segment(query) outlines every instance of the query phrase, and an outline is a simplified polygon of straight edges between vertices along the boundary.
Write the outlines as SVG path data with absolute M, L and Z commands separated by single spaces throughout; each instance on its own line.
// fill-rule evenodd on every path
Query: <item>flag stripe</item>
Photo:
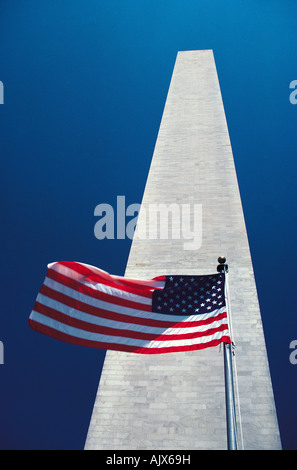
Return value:
M 69 309 L 64 305 L 57 302 L 53 304 L 52 300 L 40 295 L 38 301 L 36 301 L 33 311 L 71 326 L 94 332 L 116 336 L 118 335 L 123 336 L 148 340 L 153 340 L 155 339 L 162 340 L 195 338 L 200 336 L 212 334 L 216 331 L 220 331 L 227 328 L 226 316 L 222 318 L 213 320 L 211 328 L 203 323 L 198 327 L 184 328 L 182 329 L 173 324 L 171 328 L 158 328 L 132 324 L 128 324 L 104 319 L 90 315 L 85 315 L 74 309 Z M 33 313 L 32 318 L 35 319 L 40 316 Z
M 83 277 L 88 281 L 93 281 L 112 286 L 121 290 L 137 294 L 140 292 L 142 296 L 151 297 L 151 291 L 155 289 L 160 289 L 164 287 L 165 280 L 164 276 L 157 278 L 159 280 L 150 280 L 146 281 L 140 280 L 130 280 L 126 278 L 118 276 L 112 276 L 104 271 L 97 268 L 91 267 L 82 263 L 70 262 L 51 263 L 49 266 L 50 269 L 55 270 L 66 275 L 68 272 L 69 277 L 73 277 L 75 279 L 80 279 Z
M 73 336 L 51 328 L 40 323 L 30 320 L 30 325 L 32 329 L 39 332 L 62 341 L 82 346 L 102 349 L 109 350 L 113 350 L 127 352 L 131 352 L 139 354 L 158 354 L 178 352 L 182 352 L 205 349 L 205 348 L 217 346 L 223 342 L 230 343 L 229 333 L 218 339 L 213 339 L 206 343 L 202 343 L 183 346 L 179 346 L 164 348 L 141 348 L 129 345 L 121 344 L 98 342 Z
M 99 284 L 99 283 L 91 285 L 85 282 L 75 280 L 49 269 L 45 281 L 45 285 L 52 285 L 47 279 L 50 279 L 57 282 L 78 292 L 83 293 L 100 300 L 133 308 L 143 309 L 149 311 L 151 310 L 151 305 L 152 303 L 151 298 L 139 296 L 119 289 L 115 289 L 109 286 Z
M 38 312 L 35 312 L 34 319 L 29 320 L 32 322 L 38 322 L 38 324 L 51 328 L 53 330 L 53 334 L 57 334 L 56 332 L 68 335 L 72 338 L 78 338 L 96 343 L 103 343 L 132 346 L 136 348 L 144 348 L 146 349 L 160 347 L 167 349 L 169 347 L 190 346 L 195 343 L 200 344 L 204 344 L 215 339 L 217 340 L 222 338 L 228 332 L 227 328 L 217 331 L 210 335 L 204 335 L 198 338 L 190 338 L 174 340 L 167 340 L 159 341 L 158 336 L 155 340 L 150 340 L 135 338 L 130 338 L 122 336 L 116 336 L 116 337 L 105 334 L 96 333 L 88 330 L 79 329 L 62 323 L 49 317 L 38 314 Z

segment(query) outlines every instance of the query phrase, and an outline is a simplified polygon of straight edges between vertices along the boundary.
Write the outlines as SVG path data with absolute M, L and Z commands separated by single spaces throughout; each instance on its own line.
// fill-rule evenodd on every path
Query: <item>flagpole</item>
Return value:
M 235 409 L 234 384 L 233 377 L 232 354 L 233 354 L 232 347 L 233 346 L 231 333 L 230 328 L 230 319 L 229 322 L 229 330 L 231 339 L 231 343 L 224 343 L 224 365 L 225 387 L 226 412 L 227 430 L 227 438 L 228 450 L 237 450 L 236 414 Z M 219 264 L 217 268 L 217 272 L 224 272 L 226 279 L 225 285 L 227 310 L 229 315 L 230 310 L 229 305 L 229 298 L 227 276 L 228 270 L 228 266 L 226 263 L 226 257 L 219 257 L 218 260 Z

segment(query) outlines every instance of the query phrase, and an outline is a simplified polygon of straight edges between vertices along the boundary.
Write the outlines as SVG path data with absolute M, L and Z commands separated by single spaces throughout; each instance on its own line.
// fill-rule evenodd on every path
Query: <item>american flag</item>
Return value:
M 199 276 L 180 275 L 160 276 L 150 280 L 138 280 L 112 275 L 98 268 L 83 263 L 62 261 L 49 264 L 44 282 L 39 292 L 29 319 L 29 324 L 32 329 L 57 339 L 84 346 L 145 354 L 155 354 L 202 349 L 218 345 L 223 342 L 230 343 L 230 338 L 224 292 L 225 278 L 224 273 Z

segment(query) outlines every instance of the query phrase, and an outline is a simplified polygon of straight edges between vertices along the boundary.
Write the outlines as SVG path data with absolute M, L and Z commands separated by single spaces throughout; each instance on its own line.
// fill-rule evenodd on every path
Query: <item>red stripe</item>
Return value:
M 196 332 L 181 334 L 173 334 L 147 333 L 136 331 L 117 328 L 106 327 L 101 325 L 97 325 L 78 319 L 71 317 L 52 308 L 43 305 L 36 301 L 33 310 L 62 323 L 82 330 L 94 333 L 120 337 L 125 337 L 150 341 L 169 341 L 199 338 L 199 337 L 208 336 L 220 331 L 226 330 L 229 326 L 227 324 L 223 324 L 216 328 L 211 328 L 203 332 Z
M 50 268 L 47 273 L 47 277 L 64 285 L 73 289 L 78 292 L 83 293 L 97 299 L 107 302 L 131 308 L 139 309 L 140 310 L 151 311 L 151 305 L 144 304 L 112 295 L 101 292 L 90 287 L 82 283 L 55 271 Z
M 113 287 L 124 291 L 129 292 L 145 297 L 152 298 L 152 292 L 156 289 L 152 287 L 144 286 L 140 280 L 138 286 L 137 281 L 121 280 L 118 278 L 114 278 L 107 273 L 97 274 L 92 271 L 92 270 L 81 264 L 73 262 L 68 262 L 64 261 L 58 263 L 73 270 L 74 271 L 84 276 L 86 281 L 90 282 L 99 283 Z M 52 271 L 56 272 L 53 268 Z
M 54 300 L 56 300 L 72 308 L 96 316 L 126 323 L 131 323 L 150 326 L 170 328 L 173 324 L 176 327 L 182 328 L 198 326 L 210 324 L 213 322 L 227 317 L 226 312 L 223 312 L 214 317 L 209 318 L 204 320 L 194 321 L 177 322 L 149 319 L 138 316 L 136 317 L 124 314 L 121 314 L 95 307 L 56 291 L 44 285 L 40 288 L 40 293 Z M 163 317 L 161 313 L 159 317 Z
M 130 286 L 128 285 L 134 286 L 135 284 L 139 286 L 139 287 L 144 286 L 153 289 L 162 289 L 163 287 L 162 288 L 149 285 L 149 283 L 154 282 L 163 282 L 165 286 L 166 278 L 165 276 L 154 277 L 156 278 L 146 280 L 130 279 L 125 277 L 115 276 L 111 276 L 116 280 L 118 280 L 125 285 Z
M 43 334 L 60 340 L 66 342 L 78 345 L 101 349 L 105 349 L 137 353 L 140 354 L 157 354 L 174 352 L 178 352 L 203 349 L 216 346 L 224 342 L 229 343 L 231 342 L 229 337 L 224 336 L 220 339 L 211 341 L 207 343 L 183 346 L 174 346 L 166 348 L 140 348 L 136 346 L 131 346 L 111 343 L 97 342 L 74 337 L 41 324 L 29 318 L 29 324 L 32 329 Z

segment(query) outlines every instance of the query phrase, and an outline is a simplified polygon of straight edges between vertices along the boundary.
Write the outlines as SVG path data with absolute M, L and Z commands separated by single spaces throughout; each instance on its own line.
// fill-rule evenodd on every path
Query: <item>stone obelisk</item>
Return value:
M 151 204 L 166 204 L 190 205 L 192 212 L 199 204 L 202 209 L 201 240 L 187 246 L 183 237 L 173 237 L 152 239 L 145 235 L 148 223 L 146 219 L 139 217 L 138 237 L 133 240 L 125 275 L 130 278 L 147 279 L 160 275 L 175 274 L 210 274 L 216 272 L 218 255 L 226 256 L 229 267 L 229 290 L 231 306 L 233 338 L 235 342 L 235 388 L 237 416 L 238 449 L 280 449 L 281 445 L 261 317 L 238 183 L 214 58 L 212 50 L 178 52 L 141 206 L 147 210 Z M 84 449 L 149 450 L 227 449 L 223 349 L 218 347 L 197 351 L 150 356 L 111 351 L 107 353 Z

